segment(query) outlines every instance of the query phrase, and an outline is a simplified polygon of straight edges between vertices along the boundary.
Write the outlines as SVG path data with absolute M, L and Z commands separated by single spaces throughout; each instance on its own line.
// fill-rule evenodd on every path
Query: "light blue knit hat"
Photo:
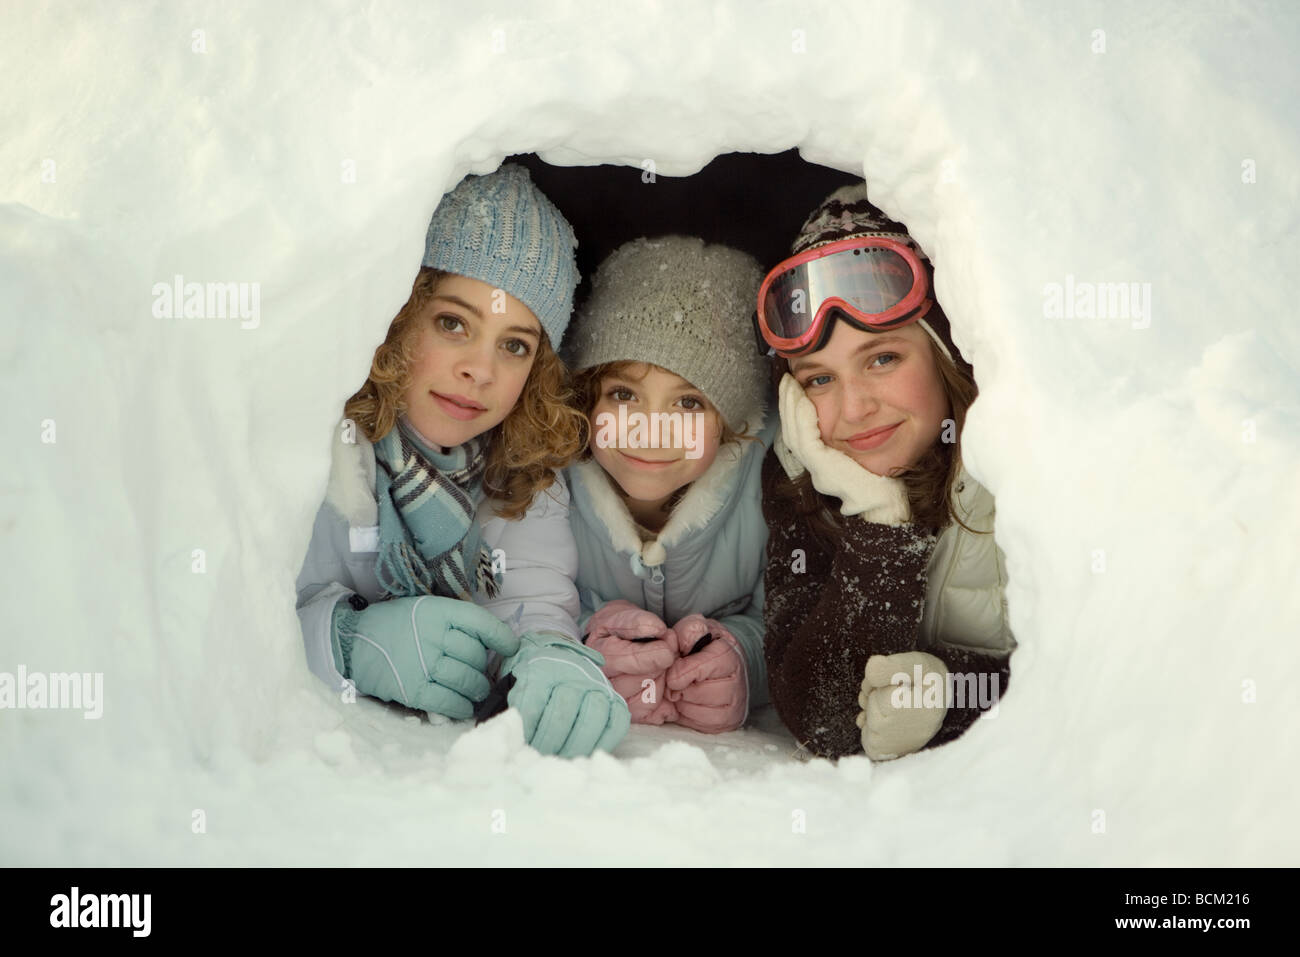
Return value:
M 508 163 L 491 174 L 465 177 L 438 205 L 427 231 L 424 266 L 480 280 L 519 299 L 536 315 L 553 348 L 558 348 L 572 313 L 574 292 L 579 280 L 575 252 L 577 242 L 570 223 L 532 181 L 526 168 Z

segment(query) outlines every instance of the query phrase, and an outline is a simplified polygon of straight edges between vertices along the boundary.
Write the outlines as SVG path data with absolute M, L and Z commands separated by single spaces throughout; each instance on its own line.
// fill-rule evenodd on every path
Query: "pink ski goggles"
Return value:
M 783 356 L 792 357 L 815 351 L 823 347 L 833 324 L 827 320 L 832 311 L 862 331 L 877 332 L 899 328 L 925 317 L 932 305 L 927 271 L 916 252 L 905 242 L 885 236 L 864 236 L 840 240 L 794 255 L 774 267 L 763 280 L 758 293 L 755 329 L 762 340 Z

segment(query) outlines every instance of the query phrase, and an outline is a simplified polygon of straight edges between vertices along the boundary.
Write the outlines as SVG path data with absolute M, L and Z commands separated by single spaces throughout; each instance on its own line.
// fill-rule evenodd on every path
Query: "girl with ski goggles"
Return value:
M 782 356 L 793 357 L 816 351 L 826 343 L 834 318 L 841 318 L 862 331 L 877 332 L 903 327 L 924 317 L 933 305 L 927 268 L 912 247 L 903 240 L 883 235 L 851 237 L 803 251 L 781 262 L 767 274 L 759 290 L 754 324 L 761 352 L 769 346 Z

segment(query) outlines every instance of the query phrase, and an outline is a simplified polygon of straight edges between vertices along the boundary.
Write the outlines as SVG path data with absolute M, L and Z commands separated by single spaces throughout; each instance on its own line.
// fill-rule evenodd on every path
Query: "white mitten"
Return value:
M 929 674 L 937 674 L 942 693 L 946 695 L 948 671 L 944 662 L 935 656 L 924 652 L 907 652 L 890 655 L 872 655 L 867 661 L 862 689 L 858 701 L 863 710 L 857 715 L 856 722 L 860 729 L 863 748 L 870 759 L 879 761 L 896 758 L 919 750 L 931 740 L 940 728 L 947 712 L 946 697 L 940 706 L 916 706 L 917 701 L 924 701 L 926 687 L 933 682 Z M 915 668 L 921 666 L 921 685 L 915 685 Z M 895 675 L 903 675 L 896 684 L 892 683 Z M 920 688 L 914 696 L 913 687 Z
M 860 465 L 847 455 L 825 445 L 821 439 L 818 425 L 816 407 L 793 377 L 787 373 L 779 384 L 779 401 L 782 434 L 775 443 L 776 452 L 788 474 L 793 477 L 806 468 L 814 486 L 819 492 L 842 499 L 841 513 L 846 516 L 861 515 L 865 521 L 896 526 L 907 522 L 911 515 L 905 485 L 901 480 L 876 475 Z

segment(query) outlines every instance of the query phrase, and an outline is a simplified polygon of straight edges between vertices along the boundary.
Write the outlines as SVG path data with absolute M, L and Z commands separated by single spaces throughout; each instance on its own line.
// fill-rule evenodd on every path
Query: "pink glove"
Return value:
M 620 599 L 606 603 L 588 620 L 586 645 L 604 655 L 605 665 L 602 670 L 618 693 L 626 701 L 634 723 L 661 724 L 676 719 L 676 708 L 666 695 L 665 670 L 677 659 L 677 644 L 674 632 L 657 616 L 625 600 Z M 634 642 L 627 639 L 653 636 L 650 642 Z
M 675 706 L 677 723 L 702 733 L 719 733 L 734 730 L 742 726 L 747 717 L 748 703 L 747 671 L 741 647 L 732 634 L 717 621 L 695 613 L 681 619 L 673 627 L 680 657 L 668 667 L 666 678 L 668 700 Z M 714 639 L 692 655 L 691 650 L 707 633 Z

